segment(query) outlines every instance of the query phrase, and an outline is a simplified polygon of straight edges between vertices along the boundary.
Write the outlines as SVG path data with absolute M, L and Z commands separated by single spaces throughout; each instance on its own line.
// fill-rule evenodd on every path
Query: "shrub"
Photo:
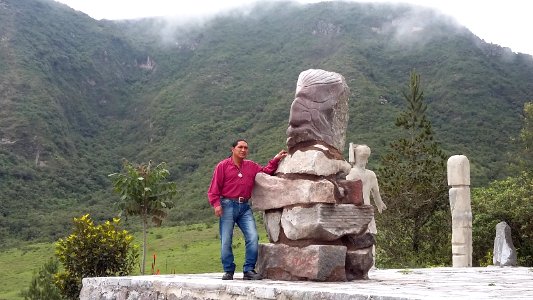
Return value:
M 138 247 L 133 244 L 133 236 L 129 234 L 126 230 L 118 230 L 120 219 L 116 218 L 112 220 L 95 226 L 88 214 L 78 218 L 74 218 L 74 230 L 68 237 L 59 240 L 56 245 L 56 255 L 66 271 L 56 274 L 56 284 L 64 296 L 70 299 L 78 299 L 82 284 L 82 278 L 87 277 L 124 276 L 130 274 L 133 270 L 138 258 Z

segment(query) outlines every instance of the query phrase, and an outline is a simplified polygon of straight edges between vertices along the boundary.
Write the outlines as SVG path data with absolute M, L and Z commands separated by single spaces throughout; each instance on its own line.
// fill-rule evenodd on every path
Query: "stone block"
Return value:
M 463 155 L 454 155 L 449 158 L 447 162 L 447 178 L 449 186 L 464 185 L 470 186 L 470 168 L 469 161 L 467 157 Z
M 496 225 L 496 234 L 494 242 L 493 259 L 493 264 L 496 266 L 517 266 L 517 253 L 512 241 L 511 230 L 510 226 L 505 222 L 501 222 Z
M 257 271 L 265 278 L 276 280 L 282 280 L 295 281 L 300 280 L 323 281 L 346 281 L 345 265 L 346 259 L 346 246 L 320 245 L 313 245 L 301 248 L 297 247 L 292 247 L 281 244 L 259 244 L 259 255 L 257 265 Z
M 339 193 L 340 203 L 345 204 L 363 205 L 363 197 L 362 180 L 346 180 L 340 179 L 336 181 L 339 188 Z
M 332 241 L 340 238 L 345 235 L 353 234 L 358 235 L 363 233 L 367 230 L 368 226 L 374 215 L 374 208 L 370 205 L 357 206 L 350 204 L 316 204 L 310 207 L 306 207 L 296 206 L 284 209 L 281 218 L 281 222 L 283 230 L 288 239 L 294 240 L 307 239 L 311 239 L 327 241 Z
M 316 150 L 311 150 L 303 151 L 297 150 L 294 154 L 289 155 L 282 160 L 275 174 L 307 174 L 321 176 L 326 176 L 338 174 L 345 176 L 350 172 L 351 166 L 347 161 L 328 158 L 322 151 Z
M 253 209 L 262 211 L 272 209 L 281 208 L 287 206 L 298 204 L 323 203 L 335 203 L 334 190 L 334 185 L 329 181 L 324 179 L 316 181 L 301 179 L 296 179 L 292 180 L 269 175 L 262 173 L 258 173 L 255 179 L 255 186 L 252 195 L 252 205 Z
M 269 238 L 270 242 L 277 242 L 279 239 L 279 237 L 281 229 L 281 219 L 282 211 L 280 210 L 272 210 L 268 211 L 264 211 L 264 222 L 266 231 Z
M 361 235 L 348 235 L 344 237 L 343 238 L 343 244 L 347 246 L 348 250 L 357 250 L 366 248 L 371 247 L 376 244 L 375 235 L 369 232 L 367 232 Z
M 368 273 L 373 265 L 373 259 L 372 246 L 362 249 L 347 251 L 346 258 L 345 268 L 346 272 L 347 280 L 355 280 L 368 279 Z
M 464 223 L 465 226 L 471 225 L 472 217 L 471 209 L 471 205 L 470 188 L 466 186 L 462 187 L 454 187 L 450 188 L 449 193 L 449 197 L 452 219 L 453 223 L 459 226 L 462 226 L 458 224 Z

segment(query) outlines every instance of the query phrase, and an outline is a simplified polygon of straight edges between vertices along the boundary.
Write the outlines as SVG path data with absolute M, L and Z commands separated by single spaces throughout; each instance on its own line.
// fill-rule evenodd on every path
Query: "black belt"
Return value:
M 239 203 L 244 203 L 248 202 L 249 198 L 239 197 L 235 198 L 223 197 L 223 198 L 238 202 Z

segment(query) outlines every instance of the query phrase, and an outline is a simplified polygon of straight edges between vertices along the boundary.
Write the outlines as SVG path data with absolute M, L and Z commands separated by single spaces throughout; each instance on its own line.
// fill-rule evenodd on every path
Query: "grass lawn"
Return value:
M 148 247 L 146 261 L 146 274 L 151 274 L 151 267 L 154 253 L 156 258 L 155 270 L 159 270 L 160 274 L 182 274 L 201 273 L 222 272 L 219 256 L 218 222 L 214 224 L 204 224 L 174 227 L 150 228 L 147 238 Z M 30 244 L 22 247 L 0 251 L 0 264 L 3 268 L 0 278 L 0 300 L 18 300 L 23 299 L 19 294 L 21 290 L 28 288 L 33 276 L 48 259 L 54 255 L 54 243 Z M 233 241 L 235 258 L 235 262 L 237 266 L 237 271 L 241 271 L 244 259 L 244 241 L 240 229 L 236 228 Z M 262 224 L 258 222 L 257 226 L 260 234 L 260 242 L 267 242 L 268 240 Z M 134 233 L 137 243 L 141 247 L 142 237 L 141 233 Z M 140 261 L 139 266 L 133 275 L 140 275 Z

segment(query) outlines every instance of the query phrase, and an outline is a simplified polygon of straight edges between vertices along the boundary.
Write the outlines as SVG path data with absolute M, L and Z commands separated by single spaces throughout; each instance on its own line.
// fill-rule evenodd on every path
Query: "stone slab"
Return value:
M 282 160 L 275 174 L 307 174 L 321 176 L 326 176 L 338 174 L 341 174 L 345 176 L 350 172 L 351 166 L 347 161 L 328 158 L 322 151 L 314 150 L 302 151 L 298 150 L 294 154 L 290 154 Z
M 303 207 L 297 206 L 284 209 L 281 218 L 282 227 L 286 236 L 291 240 L 314 239 L 325 241 L 331 241 L 336 240 L 345 235 L 353 234 L 358 235 L 362 234 L 367 230 L 368 226 L 374 215 L 374 208 L 370 205 L 366 205 L 356 206 L 352 204 L 316 204 L 310 207 Z
M 261 211 L 269 210 L 297 204 L 326 203 L 335 203 L 334 190 L 334 185 L 330 181 L 323 179 L 316 181 L 301 179 L 291 180 L 269 175 L 262 173 L 257 173 L 255 180 L 255 186 L 253 191 L 251 200 L 253 209 Z
M 369 279 L 349 282 L 320 282 L 263 280 L 259 281 L 242 281 L 242 273 L 235 273 L 235 281 L 221 281 L 222 273 L 169 275 L 92 278 L 84 279 L 80 300 L 113 299 L 249 299 L 356 299 L 406 300 L 418 299 L 533 299 L 533 290 L 531 286 L 533 279 L 533 269 L 524 267 L 451 268 L 442 268 L 369 270 Z M 153 298 L 140 298 L 150 293 L 158 296 Z M 119 297 L 119 291 L 123 292 L 123 298 Z

